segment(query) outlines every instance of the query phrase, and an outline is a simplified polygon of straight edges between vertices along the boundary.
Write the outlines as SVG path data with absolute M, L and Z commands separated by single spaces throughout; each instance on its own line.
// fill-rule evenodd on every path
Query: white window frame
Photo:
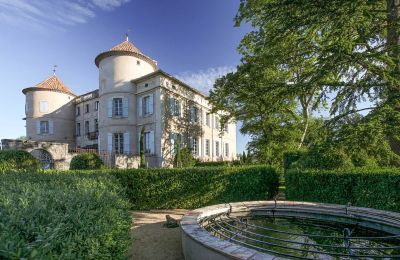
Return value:
M 151 110 L 150 107 L 150 103 L 151 99 L 150 95 L 146 95 L 148 96 L 144 96 L 142 100 L 143 100 L 142 103 L 143 101 L 142 106 L 143 104 L 142 112 L 143 110 L 143 115 L 146 116 L 151 114 L 150 111 Z
M 123 115 L 123 98 L 119 97 L 116 97 L 112 99 L 112 104 L 113 116 L 116 117 L 122 117 Z
M 113 150 L 115 154 L 124 154 L 124 134 L 122 133 L 114 133 L 113 136 Z

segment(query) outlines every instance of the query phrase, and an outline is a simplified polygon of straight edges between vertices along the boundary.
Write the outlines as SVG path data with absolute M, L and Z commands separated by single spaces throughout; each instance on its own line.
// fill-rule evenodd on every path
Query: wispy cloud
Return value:
M 30 29 L 62 28 L 67 25 L 73 25 L 85 23 L 90 19 L 96 16 L 96 12 L 101 10 L 108 11 L 112 10 L 130 1 L 131 0 L 64 0 L 0 0 L 0 23 L 6 24 L 19 27 L 24 27 Z
M 227 74 L 236 70 L 234 66 L 223 66 L 219 67 L 209 68 L 205 70 L 183 72 L 174 76 L 182 81 L 206 94 L 211 90 L 214 84 L 216 79 Z

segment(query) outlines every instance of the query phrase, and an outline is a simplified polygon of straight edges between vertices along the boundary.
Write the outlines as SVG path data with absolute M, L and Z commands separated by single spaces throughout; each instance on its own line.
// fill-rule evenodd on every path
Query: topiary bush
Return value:
M 254 200 L 262 200 L 271 199 L 277 192 L 279 184 L 279 173 L 276 169 L 269 166 L 244 166 L 242 167 L 213 167 L 169 169 L 156 169 L 118 170 L 112 171 L 126 189 L 126 192 L 131 202 L 134 209 L 196 208 L 219 203 L 223 203 Z
M 88 170 L 99 169 L 103 166 L 103 162 L 97 154 L 87 152 L 89 153 L 84 153 L 74 156 L 71 161 L 70 165 L 70 169 L 73 170 Z
M 31 171 L 36 171 L 40 169 L 41 169 L 41 165 L 39 161 L 33 156 L 28 152 L 20 150 L 3 150 L 1 151 L 0 152 L 0 172 L 11 171 L 16 171 L 14 170 L 22 171 L 20 170 Z
M 392 168 L 352 168 L 354 169 L 330 170 L 311 170 L 291 169 L 287 171 L 285 175 L 286 193 L 287 199 L 292 200 L 329 203 L 346 204 L 350 202 L 353 206 L 369 207 L 373 208 L 400 212 L 400 169 Z
M 131 242 L 129 235 L 131 224 L 130 205 L 124 194 L 124 189 L 113 175 L 93 172 L 51 171 L 41 173 L 0 173 L 0 259 L 127 259 L 127 250 Z
M 354 167 L 353 163 L 351 159 L 342 149 L 336 148 L 326 148 L 318 147 L 318 149 L 312 149 L 305 153 L 296 161 L 290 164 L 289 168 L 312 169 L 323 169 L 327 170 L 336 169 L 344 169 Z

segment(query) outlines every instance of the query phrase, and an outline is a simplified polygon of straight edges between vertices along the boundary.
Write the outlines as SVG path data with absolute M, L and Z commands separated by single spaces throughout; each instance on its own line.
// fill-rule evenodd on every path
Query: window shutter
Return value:
M 128 117 L 128 97 L 124 97 L 123 100 L 123 117 Z
M 49 134 L 53 134 L 54 132 L 54 128 L 53 121 L 51 120 L 49 120 Z
M 153 94 L 149 96 L 149 111 L 148 109 L 149 113 L 149 114 L 153 114 L 153 108 L 154 104 L 153 99 L 154 94 Z
M 40 121 L 36 121 L 36 130 L 37 134 L 38 134 L 42 133 L 40 131 Z
M 149 136 L 149 143 L 150 153 L 153 154 L 154 154 L 155 147 L 154 146 L 154 131 L 150 131 Z
M 142 115 L 142 97 L 138 97 L 138 109 L 139 117 L 143 116 Z
M 109 98 L 108 101 L 108 117 L 111 118 L 112 116 L 113 105 L 112 102 L 113 102 L 112 98 Z
M 111 133 L 107 133 L 107 141 L 108 139 L 107 144 L 107 148 L 108 152 L 110 152 L 111 154 L 112 150 L 112 135 Z
M 140 148 L 141 150 L 140 145 L 140 139 L 141 133 L 142 132 L 138 131 L 138 135 L 137 144 L 138 151 L 137 151 L 139 154 L 140 156 Z
M 130 152 L 130 141 L 129 136 L 130 138 L 129 132 L 125 132 L 124 135 L 124 152 L 125 154 L 129 154 Z
M 172 97 L 169 98 L 170 111 L 170 115 L 174 115 L 175 113 L 175 99 Z

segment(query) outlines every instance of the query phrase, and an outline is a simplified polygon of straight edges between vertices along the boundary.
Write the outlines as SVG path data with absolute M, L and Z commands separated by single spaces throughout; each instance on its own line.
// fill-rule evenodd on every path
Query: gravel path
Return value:
M 130 259 L 151 260 L 179 260 L 184 259 L 183 256 L 181 246 L 181 237 L 180 228 L 167 228 L 162 225 L 165 223 L 165 215 L 169 215 L 174 218 L 180 220 L 181 218 L 187 211 L 182 209 L 175 209 L 173 210 L 162 210 L 140 211 L 133 211 L 132 214 L 134 224 L 132 229 L 133 243 L 129 253 Z

